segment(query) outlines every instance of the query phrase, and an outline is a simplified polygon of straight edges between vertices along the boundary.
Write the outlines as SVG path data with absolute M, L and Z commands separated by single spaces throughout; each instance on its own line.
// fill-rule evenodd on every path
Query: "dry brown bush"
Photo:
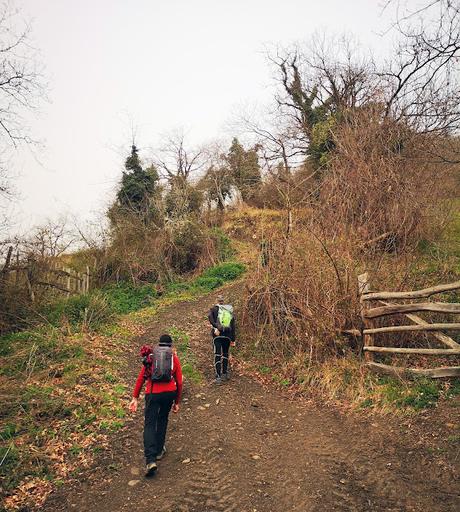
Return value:
M 423 238 L 430 239 L 446 221 L 447 215 L 445 199 L 453 192 L 450 184 L 456 166 L 437 161 L 431 156 L 438 142 L 434 137 L 414 133 L 405 126 L 383 117 L 379 106 L 359 111 L 339 127 L 334 135 L 335 149 L 321 187 L 320 202 L 322 223 L 330 233 L 343 232 L 354 242 L 367 250 L 374 248 L 401 252 L 415 245 Z
M 170 220 L 161 228 L 153 225 L 146 225 L 135 215 L 125 215 L 121 218 L 117 219 L 113 226 L 112 239 L 106 251 L 106 256 L 101 269 L 103 280 L 130 280 L 134 283 L 141 282 L 156 282 L 160 285 L 173 279 L 175 275 L 195 271 L 214 263 L 218 260 L 217 247 L 212 235 L 204 224 L 197 219 L 184 217 Z
M 337 239 L 331 244 L 326 245 L 309 227 L 297 225 L 294 238 L 289 241 L 283 236 L 271 238 L 263 248 L 263 261 L 248 279 L 248 290 L 245 298 L 243 322 L 247 335 L 256 337 L 258 346 L 273 355 L 291 356 L 300 352 L 307 353 L 311 365 L 318 362 L 333 354 L 342 353 L 345 347 L 344 340 L 340 335 L 340 329 L 352 328 L 354 319 L 359 318 L 355 276 L 355 263 L 346 249 L 346 241 Z
M 260 253 L 263 261 L 248 279 L 248 290 L 245 298 L 243 323 L 245 331 L 264 352 L 276 356 L 298 357 L 302 353 L 310 365 L 344 354 L 349 348 L 360 350 L 358 338 L 342 335 L 343 330 L 360 328 L 360 311 L 357 286 L 357 275 L 365 271 L 371 272 L 373 284 L 377 289 L 412 289 L 421 277 L 411 271 L 417 260 L 417 244 L 422 240 L 429 240 L 440 234 L 448 218 L 448 198 L 457 192 L 451 188 L 455 166 L 430 157 L 439 143 L 434 137 L 414 134 L 406 127 L 382 117 L 378 106 L 357 112 L 335 132 L 335 147 L 328 170 L 322 180 L 318 201 L 307 208 L 295 210 L 293 230 L 287 234 L 280 228 L 268 235 Z

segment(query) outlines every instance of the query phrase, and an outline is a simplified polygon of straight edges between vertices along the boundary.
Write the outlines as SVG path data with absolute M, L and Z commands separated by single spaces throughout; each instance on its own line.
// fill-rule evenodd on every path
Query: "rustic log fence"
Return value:
M 390 300 L 425 299 L 437 294 L 460 289 L 460 281 L 415 291 L 393 292 L 371 292 L 368 274 L 364 273 L 358 276 L 358 288 L 360 296 L 362 327 L 363 348 L 367 365 L 373 369 L 382 373 L 397 374 L 422 375 L 432 377 L 460 376 L 460 366 L 452 366 L 426 369 L 406 368 L 379 363 L 374 361 L 374 355 L 379 353 L 388 354 L 412 354 L 442 356 L 460 356 L 460 344 L 441 331 L 449 331 L 460 330 L 460 323 L 430 323 L 412 313 L 419 312 L 431 312 L 451 314 L 460 314 L 460 303 L 424 302 L 417 302 L 398 304 L 387 302 Z M 442 344 L 447 348 L 413 348 L 376 346 L 374 342 L 374 335 L 382 333 L 397 333 L 400 332 L 430 332 L 438 342 Z M 374 320 L 388 316 L 401 314 L 413 323 L 408 325 L 397 325 L 378 327 L 374 326 Z
M 86 266 L 85 272 L 79 272 L 67 266 L 61 260 L 54 258 L 42 258 L 38 259 L 32 256 L 26 256 L 21 259 L 19 253 L 12 257 L 12 248 L 9 248 L 5 262 L 0 271 L 0 292 L 10 287 L 26 287 L 31 302 L 35 301 L 37 291 L 44 288 L 52 290 L 56 293 L 66 295 L 87 293 L 90 289 L 92 282 L 89 266 Z

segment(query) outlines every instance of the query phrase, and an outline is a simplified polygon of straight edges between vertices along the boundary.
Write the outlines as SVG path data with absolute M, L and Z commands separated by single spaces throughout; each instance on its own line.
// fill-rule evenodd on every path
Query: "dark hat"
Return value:
M 172 336 L 166 335 L 168 334 L 164 334 L 160 336 L 159 342 L 160 346 L 172 346 L 173 341 L 171 337 Z

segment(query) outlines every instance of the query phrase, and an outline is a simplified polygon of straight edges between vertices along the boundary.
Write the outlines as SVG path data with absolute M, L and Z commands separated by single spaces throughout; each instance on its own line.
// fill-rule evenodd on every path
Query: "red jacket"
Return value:
M 145 370 L 145 366 L 142 367 L 137 378 L 133 393 L 133 397 L 138 398 L 139 396 L 145 381 L 147 382 L 145 392 L 146 394 L 153 393 L 158 393 L 176 391 L 177 389 L 177 395 L 175 401 L 176 405 L 180 402 L 181 394 L 182 393 L 183 379 L 181 365 L 179 359 L 176 354 L 173 354 L 173 377 L 170 382 L 152 382 L 150 378 L 146 379 L 144 378 Z

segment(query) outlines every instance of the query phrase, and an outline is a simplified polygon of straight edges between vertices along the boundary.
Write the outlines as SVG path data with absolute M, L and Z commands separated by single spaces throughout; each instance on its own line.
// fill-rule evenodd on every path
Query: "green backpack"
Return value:
M 219 309 L 218 318 L 220 324 L 225 328 L 229 328 L 231 324 L 231 322 L 233 318 L 233 310 L 232 306 L 228 305 L 225 306 L 219 305 Z

